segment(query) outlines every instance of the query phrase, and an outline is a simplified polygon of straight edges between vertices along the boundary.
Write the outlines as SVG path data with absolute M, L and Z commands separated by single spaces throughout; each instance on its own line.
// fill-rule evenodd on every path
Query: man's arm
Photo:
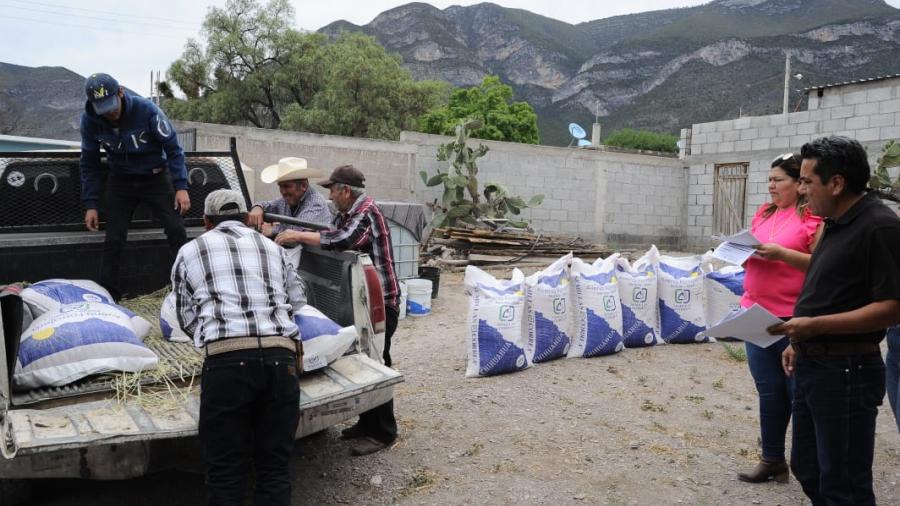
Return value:
M 174 128 L 161 110 L 157 110 L 149 119 L 149 128 L 161 143 L 165 152 L 172 183 L 176 191 L 175 208 L 183 215 L 187 213 L 190 208 L 190 200 L 187 190 L 189 185 L 185 162 L 184 152 L 178 141 L 178 137 Z
M 80 132 L 81 136 L 80 173 L 81 183 L 81 199 L 86 210 L 85 217 L 85 223 L 87 228 L 92 231 L 98 231 L 98 217 L 97 213 L 101 175 L 100 157 L 100 145 L 96 138 L 95 128 L 88 118 L 82 115 Z
M 767 329 L 771 335 L 783 334 L 790 338 L 792 342 L 802 341 L 811 337 L 822 335 L 860 334 L 882 330 L 900 323 L 900 300 L 893 299 L 874 302 L 860 308 L 847 312 L 811 317 L 797 317 Z

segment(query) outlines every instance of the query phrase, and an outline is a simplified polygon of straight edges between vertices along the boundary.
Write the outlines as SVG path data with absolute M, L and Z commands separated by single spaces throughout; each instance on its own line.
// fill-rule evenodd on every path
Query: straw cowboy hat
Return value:
M 317 169 L 308 167 L 306 159 L 294 157 L 287 157 L 279 160 L 278 164 L 272 165 L 265 168 L 261 173 L 260 177 L 263 183 L 267 184 L 284 182 L 294 180 L 316 178 L 322 176 L 322 172 Z

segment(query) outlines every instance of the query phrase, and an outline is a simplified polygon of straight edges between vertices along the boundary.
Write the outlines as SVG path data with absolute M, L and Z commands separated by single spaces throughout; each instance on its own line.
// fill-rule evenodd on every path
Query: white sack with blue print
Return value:
M 160 309 L 159 323 L 162 336 L 167 340 L 173 342 L 188 342 L 193 339 L 180 327 L 177 316 L 175 296 L 174 292 L 170 292 L 163 300 Z
M 682 344 L 714 341 L 716 339 L 707 337 L 705 333 L 707 326 L 704 305 L 704 276 L 701 266 L 702 260 L 701 256 L 677 257 L 661 256 L 659 264 L 659 302 L 660 336 L 666 342 L 672 344 Z
M 61 305 L 85 302 L 103 303 L 112 305 L 129 316 L 131 325 L 136 335 L 141 339 L 145 338 L 149 333 L 151 326 L 150 322 L 127 309 L 116 304 L 107 290 L 95 282 L 87 280 L 48 279 L 31 284 L 21 292 L 21 297 L 28 305 L 33 315 L 37 317 L 49 311 L 57 310 Z
M 598 258 L 593 264 L 588 264 L 577 258 L 573 259 L 571 265 L 571 276 L 575 307 L 574 316 L 574 336 L 567 355 L 568 358 L 581 357 L 585 358 L 612 354 L 624 349 L 622 310 L 616 273 L 616 265 L 620 254 L 616 253 L 605 259 Z
M 706 321 L 709 326 L 715 325 L 722 321 L 728 314 L 741 309 L 740 302 L 744 292 L 744 269 L 739 266 L 727 266 L 717 270 L 708 269 L 704 277 L 705 309 Z
M 294 321 L 298 326 L 303 344 L 303 371 L 308 372 L 323 368 L 341 357 L 356 341 L 358 334 L 354 326 L 342 327 L 313 306 L 303 305 L 300 310 L 294 313 Z
M 14 386 L 21 390 L 48 386 L 53 387 L 63 386 L 93 374 L 122 371 L 135 372 L 155 368 L 158 363 L 158 356 L 143 344 L 133 330 L 129 316 L 113 305 L 94 302 L 81 302 L 70 304 L 64 304 L 37 317 L 22 334 L 13 378 Z
M 470 301 L 467 323 L 467 340 L 468 356 L 466 377 L 483 377 L 519 371 L 531 366 L 531 359 L 526 353 L 526 341 L 523 331 L 524 314 L 525 310 L 524 275 L 519 269 L 513 269 L 511 280 L 501 280 L 473 266 L 468 266 L 465 272 L 464 285 Z
M 567 355 L 574 332 L 574 311 L 569 273 L 569 264 L 574 256 L 570 252 L 556 261 L 546 268 L 525 278 L 526 300 L 526 308 L 527 350 L 533 363 L 547 362 Z
M 658 285 L 658 271 L 659 253 L 654 244 L 648 251 L 632 264 L 626 258 L 618 258 L 616 271 L 623 317 L 623 340 L 626 348 L 645 347 L 665 343 L 659 336 Z

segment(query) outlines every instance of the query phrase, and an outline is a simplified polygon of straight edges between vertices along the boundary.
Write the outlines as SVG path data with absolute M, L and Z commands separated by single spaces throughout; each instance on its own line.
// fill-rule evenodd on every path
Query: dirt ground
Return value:
M 757 397 L 746 363 L 733 359 L 721 344 L 671 345 L 640 349 L 627 349 L 617 355 L 590 359 L 562 359 L 513 374 L 481 379 L 465 379 L 465 323 L 468 301 L 463 289 L 461 274 L 443 273 L 432 316 L 401 320 L 393 345 L 394 367 L 405 374 L 406 382 L 397 386 L 395 403 L 401 435 L 391 450 L 365 457 L 350 457 L 348 443 L 339 440 L 340 426 L 297 442 L 292 468 L 295 504 L 509 505 L 516 504 L 593 504 L 790 505 L 809 504 L 793 477 L 788 484 L 747 484 L 736 480 L 736 472 L 752 467 L 758 459 Z M 39 490 L 34 504 L 149 504 L 158 505 L 196 504 L 204 502 L 203 479 L 197 474 L 171 472 L 123 482 L 52 481 Z M 900 505 L 900 439 L 892 415 L 883 407 L 878 418 L 874 472 L 875 491 L 880 503 Z

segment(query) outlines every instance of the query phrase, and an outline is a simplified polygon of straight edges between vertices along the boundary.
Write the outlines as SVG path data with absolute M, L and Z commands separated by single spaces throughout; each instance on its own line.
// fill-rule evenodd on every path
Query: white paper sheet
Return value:
M 784 335 L 769 335 L 766 329 L 772 326 L 783 322 L 782 320 L 757 304 L 749 308 L 743 308 L 730 314 L 717 324 L 707 329 L 706 334 L 711 337 L 733 337 L 756 345 L 765 348 L 781 339 Z
M 722 241 L 744 246 L 754 246 L 759 245 L 762 243 L 746 229 L 730 236 L 711 236 L 715 239 Z
M 756 250 L 752 247 L 728 242 L 723 242 L 713 251 L 712 256 L 723 261 L 739 266 L 743 264 L 748 258 L 754 254 Z

